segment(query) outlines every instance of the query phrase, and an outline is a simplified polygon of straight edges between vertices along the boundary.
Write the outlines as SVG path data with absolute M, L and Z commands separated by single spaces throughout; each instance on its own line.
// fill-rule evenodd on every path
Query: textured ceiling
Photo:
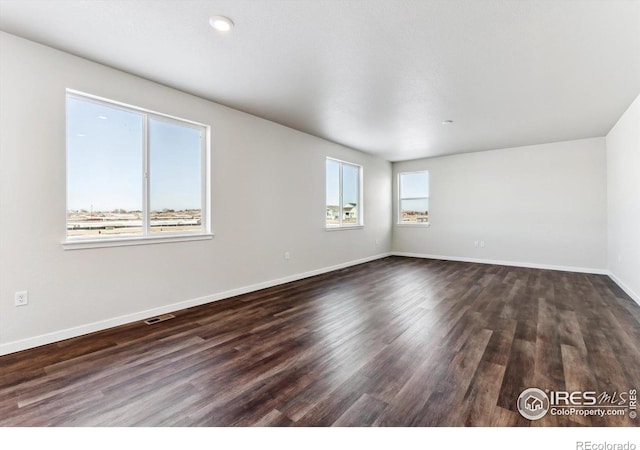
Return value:
M 385 0 L 241 0 L 219 1 L 160 0 L 114 1 L 0 1 L 0 29 L 120 69 L 393 161 L 422 157 L 599 136 L 605 135 L 640 91 L 640 1 L 627 1 Z M 207 24 L 210 16 L 224 13 L 237 24 L 230 35 L 221 36 Z M 454 125 L 442 125 L 445 119 L 454 119 Z

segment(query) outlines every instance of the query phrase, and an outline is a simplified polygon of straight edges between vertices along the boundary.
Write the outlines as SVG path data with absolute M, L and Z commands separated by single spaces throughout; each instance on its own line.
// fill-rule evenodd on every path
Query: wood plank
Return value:
M 379 415 L 388 407 L 388 404 L 376 398 L 372 397 L 367 394 L 363 394 L 359 399 L 332 424 L 332 426 L 339 427 L 355 426 L 358 427 L 370 426 L 374 424 Z

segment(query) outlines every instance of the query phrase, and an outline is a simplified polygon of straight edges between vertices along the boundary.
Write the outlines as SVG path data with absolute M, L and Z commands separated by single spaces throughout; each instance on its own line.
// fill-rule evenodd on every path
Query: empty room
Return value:
M 0 0 L 0 427 L 492 427 L 612 427 L 621 432 L 639 424 L 636 395 L 640 380 L 640 1 L 442 1 L 394 0 L 62 1 Z

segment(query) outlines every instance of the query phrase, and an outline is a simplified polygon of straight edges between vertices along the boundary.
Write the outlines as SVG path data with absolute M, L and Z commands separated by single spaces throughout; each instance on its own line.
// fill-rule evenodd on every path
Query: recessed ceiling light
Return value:
M 216 16 L 212 16 L 209 21 L 210 25 L 216 30 L 223 33 L 229 32 L 233 28 L 234 24 L 232 20 L 227 17 L 218 15 Z
M 444 125 L 448 125 L 453 124 L 453 120 L 447 119 L 449 120 L 446 120 L 442 121 L 443 126 Z
M 101 115 L 97 117 L 102 120 L 107 120 L 108 118 L 107 116 Z
M 82 134 L 80 133 L 75 136 L 80 137 L 84 137 L 85 135 L 86 134 Z

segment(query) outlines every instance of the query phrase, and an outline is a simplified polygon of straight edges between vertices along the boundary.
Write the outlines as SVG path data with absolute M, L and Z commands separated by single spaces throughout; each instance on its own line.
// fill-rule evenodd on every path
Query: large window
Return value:
M 206 207 L 207 165 L 207 126 L 101 100 L 69 91 L 67 97 L 67 241 L 93 239 L 98 240 L 180 236 L 205 234 L 209 232 Z
M 420 224 L 427 225 L 429 222 L 429 175 L 428 171 L 399 173 L 398 178 L 399 205 L 398 220 L 398 224 Z
M 326 228 L 332 228 L 362 226 L 362 222 L 361 189 L 362 167 L 357 165 L 329 158 L 326 158 Z

